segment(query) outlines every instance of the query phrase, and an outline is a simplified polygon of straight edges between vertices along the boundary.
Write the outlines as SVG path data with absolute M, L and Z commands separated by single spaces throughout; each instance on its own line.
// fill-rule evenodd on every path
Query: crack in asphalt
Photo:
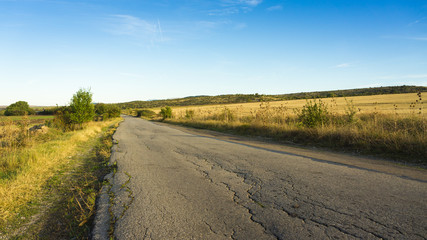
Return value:
M 197 227 L 201 234 L 211 239 L 213 234 L 216 238 L 247 239 L 248 226 L 256 228 L 253 232 L 267 238 L 286 239 L 327 238 L 358 238 L 380 239 L 403 238 L 426 239 L 427 228 L 423 227 L 425 221 L 419 213 L 427 208 L 421 199 L 426 195 L 423 189 L 425 182 L 408 180 L 398 176 L 344 164 L 339 164 L 300 155 L 254 147 L 249 145 L 184 134 L 158 126 L 149 129 L 153 124 L 144 122 L 144 127 L 129 133 L 134 134 L 145 134 L 138 137 L 139 152 L 132 152 L 132 161 L 145 167 L 143 178 L 137 175 L 135 170 L 130 172 L 138 178 L 138 184 L 145 185 L 141 188 L 132 180 L 130 174 L 121 189 L 111 188 L 112 192 L 120 193 L 122 199 L 115 201 L 115 212 L 126 218 L 133 214 L 124 214 L 133 201 L 134 196 L 128 184 L 132 181 L 132 188 L 138 189 L 136 195 L 143 193 L 149 195 L 151 190 L 154 195 L 138 202 L 140 206 L 151 208 L 150 212 L 143 217 L 141 221 L 153 219 L 171 223 L 180 218 L 179 211 L 184 211 L 183 224 L 190 223 L 194 225 L 179 225 L 185 228 L 189 226 Z M 140 237 L 147 239 L 152 237 L 167 236 L 171 237 L 188 236 L 190 229 L 174 232 L 164 231 L 155 224 L 150 229 L 143 227 Z M 116 183 L 123 181 L 125 172 L 115 177 Z M 128 158 L 128 152 L 123 152 L 120 158 Z M 224 218 L 222 222 L 221 216 L 231 216 L 233 220 Z M 148 155 L 140 159 L 138 154 Z M 128 168 L 134 166 L 126 162 Z M 151 174 L 149 167 L 156 172 Z M 125 227 L 124 223 L 115 226 Z M 418 213 L 413 207 L 419 207 Z M 227 209 L 233 209 L 232 215 Z M 212 198 L 206 195 L 215 194 Z M 149 181 L 144 183 L 140 179 Z M 185 210 L 189 206 L 194 208 Z
M 253 216 L 253 212 L 251 208 L 246 205 L 241 203 L 241 198 L 236 191 L 232 189 L 232 184 L 227 183 L 224 181 L 220 181 L 218 182 L 213 180 L 213 179 L 210 175 L 210 171 L 214 169 L 214 167 L 219 167 L 221 170 L 234 175 L 239 178 L 242 183 L 245 183 L 245 178 L 241 175 L 246 176 L 246 174 L 239 174 L 235 172 L 227 170 L 218 164 L 214 164 L 210 162 L 205 158 L 199 156 L 195 156 L 197 160 L 203 162 L 207 165 L 209 169 L 202 169 L 207 168 L 198 163 L 187 158 L 186 158 L 188 162 L 196 166 L 196 170 L 207 180 L 211 183 L 215 184 L 219 186 L 221 184 L 226 187 L 227 190 L 233 193 L 233 202 L 247 210 L 250 215 L 250 220 L 254 223 L 260 225 L 264 229 L 265 233 L 272 234 L 267 232 L 267 228 L 259 221 L 254 220 Z M 250 190 L 257 185 L 253 184 L 246 184 L 250 186 L 246 191 L 248 199 L 253 201 L 250 196 L 251 196 Z M 187 156 L 184 151 L 175 149 L 172 151 L 183 156 Z M 273 233 L 272 235 L 277 239 L 279 239 Z M 235 232 L 232 234 L 232 238 Z
M 262 204 L 262 200 L 258 199 L 255 195 L 259 194 L 262 199 L 262 192 L 261 194 L 263 184 L 262 180 L 241 169 L 237 169 L 233 171 L 228 170 L 219 164 L 212 164 L 208 159 L 196 156 L 197 160 L 202 161 L 210 167 L 207 171 L 202 165 L 187 159 L 190 162 L 195 165 L 197 170 L 210 182 L 218 185 L 209 174 L 213 167 L 218 167 L 222 170 L 235 175 L 240 178 L 250 187 L 247 190 L 247 197 L 254 203 L 263 208 L 267 207 Z M 321 202 L 303 200 L 304 198 L 310 200 L 308 196 L 306 197 L 298 191 L 295 185 L 290 178 L 281 178 L 281 180 L 286 182 L 290 189 L 285 188 L 284 194 L 290 199 L 298 199 L 299 202 L 326 210 L 334 213 L 353 218 L 355 216 L 349 213 L 343 212 L 327 206 Z M 297 212 L 294 204 L 291 210 L 284 206 L 277 207 L 276 209 L 281 210 L 288 216 L 293 218 L 297 218 L 307 224 L 311 221 L 327 228 L 331 227 L 346 235 L 348 235 L 359 239 L 361 236 L 354 234 L 342 227 L 332 224 L 325 223 L 317 219 L 320 216 L 313 215 L 313 217 L 305 217 Z M 250 220 L 262 226 L 266 232 L 272 235 L 278 239 L 281 239 L 280 234 L 270 230 L 262 221 L 258 221 L 254 219 L 255 213 L 253 208 L 252 208 L 246 204 L 242 204 L 241 198 L 236 191 L 233 190 L 231 184 L 222 181 L 218 183 L 225 185 L 228 191 L 233 192 L 233 201 L 237 204 L 247 209 L 251 216 Z M 386 237 L 380 234 L 375 233 L 355 224 L 352 224 L 348 226 L 361 230 L 378 238 L 385 239 Z M 366 219 L 371 221 L 385 228 L 390 229 L 390 227 L 371 218 L 367 217 Z M 185 151 L 181 150 L 175 150 L 173 151 L 181 155 L 186 155 Z M 394 230 L 403 235 L 405 235 L 399 230 L 394 228 Z M 275 202 L 274 205 L 278 206 Z

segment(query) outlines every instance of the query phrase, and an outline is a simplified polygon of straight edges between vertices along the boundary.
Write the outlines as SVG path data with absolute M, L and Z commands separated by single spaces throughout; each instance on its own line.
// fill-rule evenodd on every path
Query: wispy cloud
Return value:
M 162 27 L 161 29 L 160 21 L 154 22 L 147 21 L 134 16 L 128 15 L 111 15 L 108 19 L 108 26 L 106 30 L 108 32 L 115 35 L 122 35 L 131 36 L 148 40 L 151 42 L 159 42 L 164 41 Z
M 261 4 L 263 0 L 221 0 L 221 3 L 219 4 L 219 8 L 208 11 L 208 15 L 213 16 L 221 16 L 230 15 L 249 12 L 254 8 Z
M 223 25 L 226 25 L 230 23 L 230 21 L 199 21 L 195 24 L 199 27 L 206 29 L 214 29 L 219 27 Z
M 351 66 L 351 64 L 349 63 L 343 63 L 333 66 L 333 68 L 346 68 Z
M 413 26 L 422 22 L 426 19 L 427 19 L 427 17 L 423 17 L 423 18 L 418 19 L 408 24 L 408 26 Z
M 196 25 L 199 30 L 201 29 L 204 30 L 208 31 L 213 30 L 224 27 L 230 27 L 234 29 L 239 30 L 243 29 L 247 27 L 247 25 L 246 23 L 242 23 L 225 20 L 220 20 L 218 21 L 200 21 L 196 22 Z
M 241 5 L 256 6 L 262 3 L 263 0 L 222 0 L 223 3 L 229 5 Z
M 280 5 L 274 5 L 276 6 L 272 6 L 266 9 L 268 11 L 279 11 L 283 9 L 284 8 Z
M 233 7 L 227 7 L 229 8 L 218 9 L 210 10 L 208 13 L 208 15 L 213 16 L 223 16 L 236 14 L 240 12 L 239 8 Z

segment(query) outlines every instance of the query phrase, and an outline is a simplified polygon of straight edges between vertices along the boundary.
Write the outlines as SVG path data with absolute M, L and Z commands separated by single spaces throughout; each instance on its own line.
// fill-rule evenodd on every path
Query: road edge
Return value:
M 279 142 L 263 137 L 257 137 L 243 136 L 220 132 L 211 130 L 194 128 L 177 124 L 154 121 L 151 121 L 152 123 L 171 127 L 186 133 L 233 143 L 280 153 L 289 154 L 308 158 L 314 161 L 330 164 L 342 165 L 347 167 L 376 172 L 395 176 L 406 179 L 423 182 L 427 182 L 427 169 L 411 164 L 403 165 L 402 163 L 389 160 L 366 156 L 361 156 L 349 153 L 336 152 L 314 147 L 301 146 L 294 144 L 288 144 Z

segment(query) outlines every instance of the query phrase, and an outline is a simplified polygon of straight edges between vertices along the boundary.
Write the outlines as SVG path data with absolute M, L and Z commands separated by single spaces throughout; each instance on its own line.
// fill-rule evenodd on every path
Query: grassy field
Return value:
M 365 96 L 342 98 L 326 98 L 319 100 L 297 100 L 270 102 L 218 105 L 179 107 L 173 107 L 173 118 L 164 120 L 171 123 L 247 135 L 263 136 L 286 142 L 322 147 L 383 157 L 391 158 L 399 161 L 427 165 L 427 113 L 424 108 L 422 96 L 426 96 L 427 92 L 422 93 L 396 94 Z M 161 109 L 151 109 L 157 113 Z
M 347 102 L 351 100 L 358 113 L 358 114 L 378 112 L 378 113 L 387 114 L 409 115 L 419 113 L 419 108 L 410 106 L 415 105 L 421 106 L 415 102 L 420 99 L 416 93 L 410 93 L 408 94 L 393 94 L 368 96 L 329 98 L 322 99 L 322 101 L 328 105 L 329 109 L 335 113 L 344 114 L 348 106 Z M 188 107 L 185 106 L 173 108 L 174 114 L 176 118 L 180 118 L 185 117 L 187 110 L 194 110 L 197 116 L 208 114 L 207 115 L 222 111 L 225 107 L 236 113 L 237 117 L 249 116 L 260 109 L 261 107 L 266 106 L 266 103 L 262 103 L 256 103 L 231 104 L 217 105 L 194 106 Z M 285 108 L 288 114 L 294 114 L 294 109 L 301 109 L 306 104 L 306 100 L 300 100 L 278 101 L 268 102 L 269 107 L 274 108 Z M 154 108 L 153 111 L 160 112 L 160 108 Z M 420 94 L 427 97 L 427 91 Z M 423 111 L 423 116 L 427 117 L 427 112 Z
M 79 239 L 85 239 L 90 227 L 89 221 L 94 212 L 96 193 L 102 183 L 102 174 L 99 170 L 106 167 L 106 161 L 109 157 L 111 142 L 111 126 L 116 126 L 120 120 L 116 119 L 103 122 L 90 122 L 84 129 L 65 133 L 56 129 L 51 128 L 45 133 L 36 134 L 28 132 L 28 120 L 16 119 L 12 122 L 10 118 L 2 122 L 0 129 L 0 238 L 33 239 L 59 239 L 80 236 Z

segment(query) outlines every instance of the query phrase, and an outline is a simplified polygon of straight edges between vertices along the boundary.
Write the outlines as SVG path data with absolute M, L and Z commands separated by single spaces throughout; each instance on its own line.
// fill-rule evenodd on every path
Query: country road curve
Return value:
M 270 148 L 267 143 L 263 146 L 254 146 L 246 142 L 233 141 L 182 130 L 165 124 L 155 123 L 136 118 L 126 116 L 114 136 L 116 143 L 111 160 L 117 162 L 117 169 L 111 180 L 111 189 L 109 189 L 110 211 L 114 216 L 114 239 L 427 239 L 427 181 L 426 170 L 401 167 L 372 167 L 356 157 L 337 154 L 330 154 L 332 160 L 328 160 L 329 153 L 319 154 L 318 158 L 307 150 L 283 150 Z M 355 165 L 350 164 L 353 158 Z

